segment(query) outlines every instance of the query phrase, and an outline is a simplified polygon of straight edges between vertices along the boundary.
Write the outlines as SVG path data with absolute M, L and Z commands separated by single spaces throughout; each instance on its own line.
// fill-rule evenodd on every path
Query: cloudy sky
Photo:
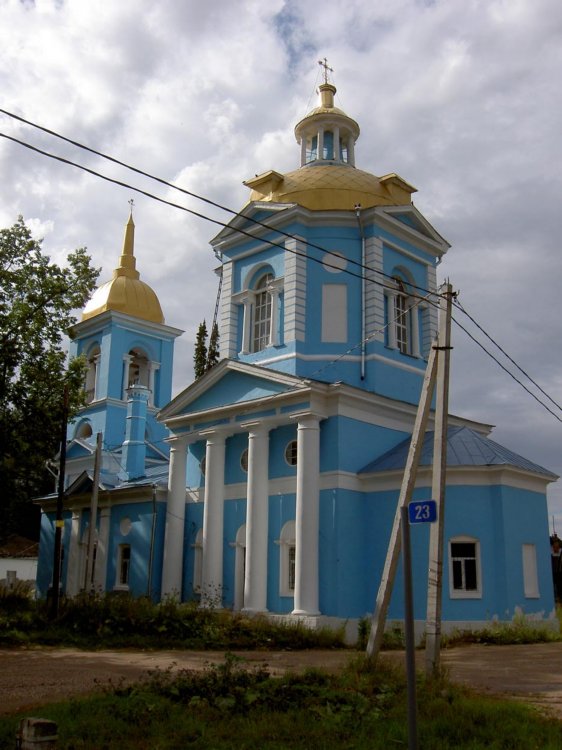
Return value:
M 249 195 L 241 181 L 270 168 L 286 172 L 298 166 L 300 156 L 292 128 L 315 104 L 320 58 L 327 57 L 338 89 L 336 103 L 360 123 L 362 133 L 356 148 L 357 167 L 381 175 L 394 171 L 419 189 L 413 201 L 452 246 L 440 268 L 441 279 L 449 276 L 464 307 L 555 402 L 562 403 L 562 288 L 559 229 L 562 212 L 562 4 L 557 0 L 235 0 L 0 0 L 0 107 L 232 209 L 240 209 Z M 10 226 L 21 213 L 53 259 L 62 262 L 70 249 L 85 245 L 107 280 L 120 252 L 130 197 L 135 200 L 137 267 L 159 294 L 168 323 L 186 330 L 176 345 L 175 393 L 191 381 L 193 342 L 198 322 L 212 319 L 217 288 L 216 263 L 208 243 L 219 226 L 40 155 L 0 137 L 0 226 Z M 562 475 L 562 411 L 517 373 L 560 419 L 549 413 L 455 326 L 450 410 L 497 426 L 493 438 Z M 0 131 L 220 221 L 228 221 L 229 215 L 53 138 L 0 113 Z M 550 489 L 551 511 L 562 533 L 562 487 L 560 481 Z M 459 312 L 455 316 L 515 373 L 515 367 Z

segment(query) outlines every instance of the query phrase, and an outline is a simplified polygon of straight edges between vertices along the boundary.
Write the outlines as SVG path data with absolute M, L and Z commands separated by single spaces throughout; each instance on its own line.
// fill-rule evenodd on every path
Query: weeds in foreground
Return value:
M 62 601 L 58 618 L 53 621 L 49 618 L 46 604 L 39 602 L 15 610 L 2 607 L 0 601 L 0 645 L 24 645 L 33 643 L 51 645 L 70 645 L 82 648 L 118 647 L 208 649 L 273 649 L 336 648 L 343 647 L 343 631 L 313 630 L 298 622 L 291 623 L 275 622 L 263 617 L 247 617 L 239 613 L 198 607 L 196 603 L 180 603 L 174 599 L 168 599 L 157 605 L 148 599 L 123 596 L 96 595 L 78 597 Z
M 239 659 L 227 653 L 224 663 L 200 673 L 181 672 L 156 672 L 134 686 L 117 686 L 91 698 L 43 707 L 40 714 L 58 723 L 61 750 L 79 747 L 83 750 L 163 748 L 263 748 L 267 750 L 290 747 L 305 747 L 309 750 L 331 747 L 377 750 L 408 746 L 404 673 L 382 662 L 375 672 L 365 660 L 357 658 L 340 676 L 316 670 L 274 678 L 263 668 L 247 670 Z M 525 705 L 484 698 L 447 682 L 445 678 L 428 680 L 418 676 L 420 746 L 425 750 L 470 749 L 553 750 L 562 746 L 562 723 L 544 718 Z M 0 720 L 0 747 L 12 747 L 18 717 Z

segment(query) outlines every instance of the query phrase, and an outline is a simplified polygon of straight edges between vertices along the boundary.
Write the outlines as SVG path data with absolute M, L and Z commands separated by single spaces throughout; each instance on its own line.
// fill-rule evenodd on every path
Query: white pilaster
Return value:
M 319 491 L 320 451 L 320 431 L 319 424 L 321 417 L 314 415 L 299 416 L 297 435 L 297 470 L 296 493 L 295 546 L 295 586 L 293 615 L 320 615 L 319 608 L 318 555 L 319 551 Z
M 341 161 L 340 137 L 340 133 L 339 126 L 335 125 L 333 129 L 333 153 L 332 158 L 337 161 Z
M 252 299 L 249 294 L 243 299 L 243 322 L 242 345 L 242 354 L 247 354 L 250 352 L 251 330 L 251 317 Z
M 279 311 L 279 289 L 276 287 L 272 287 L 268 290 L 271 297 L 271 318 L 269 339 L 268 346 L 274 346 L 278 345 Z
M 348 162 L 351 166 L 355 166 L 354 140 L 351 132 L 348 137 Z
M 132 359 L 132 356 L 128 354 L 123 354 L 123 367 L 122 390 L 122 394 L 121 398 L 125 401 L 127 400 L 127 390 L 129 386 L 129 373 L 130 363 Z
M 419 358 L 420 356 L 420 342 L 419 319 L 419 305 L 413 304 L 410 311 L 411 325 L 411 337 L 412 343 L 411 352 L 412 356 Z
M 81 584 L 79 580 L 80 566 L 79 534 L 80 530 L 81 511 L 73 511 L 72 515 L 70 531 L 69 554 L 67 570 L 66 593 L 70 597 L 75 596 L 80 592 Z
M 397 349 L 396 324 L 396 306 L 395 299 L 396 295 L 393 290 L 388 290 L 386 294 L 387 296 L 387 323 L 388 345 L 390 349 Z
M 301 137 L 301 166 L 305 166 L 306 162 L 307 137 L 303 134 Z
M 111 507 L 102 507 L 99 512 L 99 525 L 94 574 L 94 589 L 97 591 L 106 591 L 106 583 L 107 565 L 111 511 Z
M 160 363 L 152 361 L 150 361 L 148 367 L 149 365 L 149 402 L 148 400 L 149 406 L 154 406 L 155 402 L 155 376 L 160 367 Z
M 321 126 L 318 131 L 317 138 L 317 160 L 323 160 L 324 140 L 324 131 Z
M 186 495 L 186 464 L 187 444 L 186 440 L 176 439 L 171 443 L 170 454 L 170 463 L 165 535 L 164 554 L 162 573 L 162 584 L 161 597 L 178 596 L 181 600 L 182 590 L 183 557 L 184 549 L 185 505 Z
M 224 517 L 224 488 L 225 446 L 226 434 L 217 430 L 205 434 L 207 439 L 206 450 L 205 483 L 203 526 L 202 572 L 201 601 L 202 606 L 218 608 L 222 607 L 223 571 L 223 539 Z
M 267 612 L 268 512 L 268 466 L 269 444 L 269 428 L 262 423 L 249 425 L 248 442 L 248 471 L 246 521 L 246 560 L 244 590 L 244 612 Z

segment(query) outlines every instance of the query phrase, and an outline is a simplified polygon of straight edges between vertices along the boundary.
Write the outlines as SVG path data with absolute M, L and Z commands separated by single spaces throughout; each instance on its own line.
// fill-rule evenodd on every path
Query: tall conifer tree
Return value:
M 196 379 L 202 376 L 206 371 L 207 357 L 207 329 L 205 319 L 199 326 L 196 338 L 194 357 L 194 373 Z

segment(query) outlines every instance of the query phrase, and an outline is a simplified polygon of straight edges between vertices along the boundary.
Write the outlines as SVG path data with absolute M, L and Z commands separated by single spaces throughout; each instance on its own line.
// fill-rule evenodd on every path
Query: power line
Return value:
M 61 134 L 8 111 L 0 108 L 0 113 L 19 121 L 79 148 L 100 157 L 160 184 L 220 209 L 234 216 L 240 216 L 240 212 L 225 206 L 217 202 L 169 182 L 161 178 L 65 136 Z M 248 222 L 290 239 L 297 240 L 295 236 L 281 229 L 272 227 L 268 224 L 253 217 L 244 216 Z M 359 268 L 392 280 L 392 276 L 379 269 L 373 268 L 347 257 L 348 262 Z M 307 240 L 307 246 L 338 258 L 337 253 Z M 7 135 L 0 133 L 2 135 L 52 158 L 59 159 L 59 157 L 48 153 Z M 249 234 L 228 224 L 216 221 L 219 225 L 241 233 L 255 239 L 254 235 Z M 60 160 L 106 179 L 93 171 L 60 157 Z M 431 291 L 410 283 L 411 287 L 425 293 Z M 191 212 L 198 216 L 202 216 L 195 212 Z M 147 193 L 143 193 L 149 197 L 152 197 Z M 167 203 L 173 206 L 177 204 Z
M 456 307 L 468 317 L 471 321 L 502 353 L 542 394 L 555 406 L 562 411 L 562 407 L 522 368 L 515 361 L 502 347 L 466 310 L 462 304 L 457 301 L 453 303 Z
M 128 189 L 169 206 L 183 211 L 224 228 L 230 228 L 234 231 L 255 240 L 255 236 L 246 230 L 239 228 L 233 228 L 224 222 L 155 195 L 147 191 L 103 174 L 92 169 L 55 154 L 46 151 L 0 131 L 0 136 L 19 144 L 28 149 L 52 159 L 67 164 L 106 181 Z M 339 266 L 331 264 L 323 260 L 292 249 L 268 239 L 264 238 L 261 241 L 268 245 L 321 264 L 325 267 L 333 268 L 339 271 L 342 270 Z M 354 277 L 373 283 L 378 283 L 372 279 L 344 268 L 343 272 Z M 371 272 L 382 274 L 382 272 L 375 269 L 367 268 Z M 388 285 L 381 284 L 385 288 L 395 288 Z M 323 251 L 333 255 L 330 250 Z M 299 239 L 288 235 L 297 241 Z
M 189 208 L 162 198 L 142 189 L 103 174 L 65 158 L 46 151 L 0 131 L 1 136 L 35 152 L 79 169 L 101 179 L 136 192 L 166 205 L 177 208 L 197 217 L 255 240 L 255 235 L 241 228 L 237 228 Z M 216 202 L 185 189 L 96 150 L 3 109 L 0 112 L 62 140 L 175 190 L 237 216 L 239 213 Z M 378 283 L 373 279 L 330 263 L 290 248 L 268 239 L 262 239 L 266 244 L 321 264 L 325 267 L 336 269 L 356 278 L 372 283 Z M 518 379 L 471 334 L 453 317 L 454 322 L 497 364 L 541 405 L 561 422 L 562 420 Z M 475 320 L 460 304 L 455 304 L 509 360 L 526 377 L 558 408 L 562 410 L 559 404 L 531 378 Z M 295 236 L 250 217 L 243 217 L 250 222 L 294 240 L 299 241 Z M 394 281 L 393 276 L 348 258 L 349 263 L 371 273 L 375 273 Z M 307 242 L 307 246 L 319 250 L 324 253 L 338 257 L 336 253 L 313 243 Z M 409 282 L 408 286 L 423 292 L 428 296 L 439 294 Z M 345 356 L 363 343 L 358 344 L 323 367 L 321 371 Z M 383 283 L 382 288 L 395 289 L 394 285 L 387 285 Z M 420 299 L 426 299 L 410 292 L 409 296 Z M 431 301 L 426 300 L 431 304 L 436 304 Z

